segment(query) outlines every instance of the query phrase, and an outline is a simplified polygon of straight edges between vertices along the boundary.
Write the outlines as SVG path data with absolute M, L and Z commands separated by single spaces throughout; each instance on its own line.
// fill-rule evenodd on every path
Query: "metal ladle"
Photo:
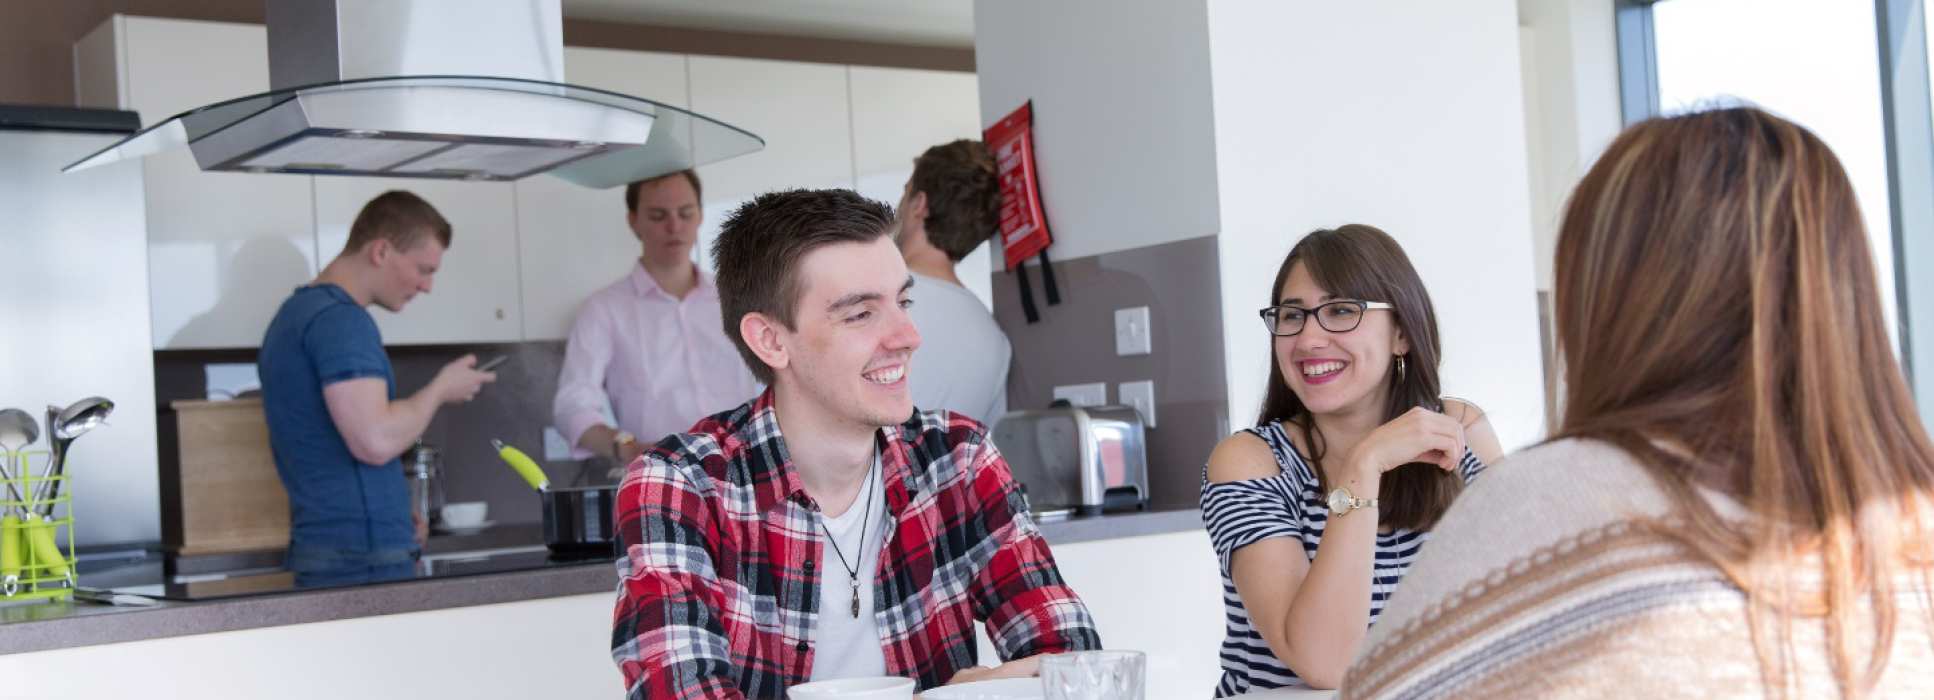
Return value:
M 18 465 L 18 452 L 38 439 L 39 429 L 32 416 L 25 411 L 17 408 L 0 409 L 0 447 L 5 449 L 7 458 L 6 467 L 0 467 L 0 478 L 5 478 L 10 494 L 16 502 L 21 502 L 20 508 L 25 508 L 14 480 L 14 473 Z
M 65 467 L 65 456 L 72 442 L 81 435 L 102 425 L 115 408 L 114 402 L 104 397 L 95 396 L 83 399 L 58 410 L 50 405 L 47 410 L 47 422 L 50 435 L 51 454 L 49 463 L 42 475 L 40 491 L 36 500 L 40 504 L 38 512 L 44 518 L 51 516 L 54 500 L 58 495 Z
M 39 438 L 39 429 L 32 416 L 25 411 L 17 408 L 0 409 L 0 449 L 4 449 L 8 460 L 5 467 L 12 467 L 18 451 L 29 445 Z
M 46 570 L 73 583 L 74 573 L 54 539 L 54 520 L 52 515 L 63 479 L 66 456 L 73 441 L 81 435 L 103 425 L 116 406 L 112 401 L 103 397 L 95 396 L 76 401 L 62 410 L 50 405 L 47 410 L 47 424 L 50 435 L 50 459 L 35 490 L 35 506 L 23 519 L 31 522 L 38 515 L 39 524 L 27 526 L 29 544 L 40 561 L 60 563 L 46 566 Z

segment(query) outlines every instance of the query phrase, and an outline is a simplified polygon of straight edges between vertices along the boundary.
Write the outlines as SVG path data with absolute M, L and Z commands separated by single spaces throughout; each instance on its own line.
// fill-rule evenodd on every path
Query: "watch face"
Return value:
M 1348 491 L 1342 488 L 1338 488 L 1330 492 L 1327 499 L 1327 504 L 1330 511 L 1337 513 L 1347 512 L 1350 508 L 1352 498 Z

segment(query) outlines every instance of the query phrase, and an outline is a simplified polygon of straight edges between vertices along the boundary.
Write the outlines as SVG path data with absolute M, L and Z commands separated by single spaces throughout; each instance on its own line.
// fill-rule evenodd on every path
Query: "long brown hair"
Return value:
M 1340 297 L 1390 303 L 1395 322 L 1410 346 L 1403 358 L 1404 371 L 1399 375 L 1393 362 L 1384 403 L 1384 421 L 1392 420 L 1416 406 L 1442 411 L 1438 371 L 1441 349 L 1434 310 L 1424 284 L 1398 243 L 1386 233 L 1369 225 L 1349 224 L 1333 229 L 1316 230 L 1299 241 L 1285 258 L 1272 285 L 1268 303 L 1273 306 L 1294 264 L 1302 262 L 1315 282 L 1325 290 Z M 1430 464 L 1407 464 L 1384 475 L 1379 490 L 1379 525 L 1425 531 L 1433 526 L 1463 487 L 1462 477 Z M 1288 384 L 1274 349 L 1275 337 L 1271 337 L 1270 381 L 1256 424 L 1261 425 L 1281 421 L 1300 428 L 1322 491 L 1330 487 L 1321 467 L 1326 447 L 1312 415 Z
M 1682 523 L 1667 531 L 1716 563 L 1747 594 L 1754 646 L 1768 687 L 1788 688 L 1793 617 L 1824 611 L 1831 666 L 1842 695 L 1860 696 L 1878 680 L 1894 637 L 1894 577 L 1924 534 L 1919 501 L 1934 485 L 1934 455 L 1891 349 L 1868 245 L 1852 186 L 1837 159 L 1815 134 L 1756 108 L 1730 108 L 1652 120 L 1632 127 L 1616 139 L 1571 195 L 1556 250 L 1555 327 L 1567 367 L 1564 415 L 1554 438 L 1591 438 L 1614 444 L 1635 456 L 1668 494 Z M 1711 488 L 1740 500 L 1752 517 L 1723 520 L 1694 487 Z M 1872 607 L 1873 654 L 1864 668 L 1853 657 L 1863 601 Z M 1805 588 L 1800 564 L 1817 558 L 1823 589 L 1817 599 L 1790 595 Z

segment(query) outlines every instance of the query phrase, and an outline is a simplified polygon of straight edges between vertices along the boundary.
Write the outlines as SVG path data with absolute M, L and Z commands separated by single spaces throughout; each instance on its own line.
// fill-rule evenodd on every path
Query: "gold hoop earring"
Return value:
M 1396 370 L 1397 380 L 1400 384 L 1404 381 L 1406 368 L 1405 365 L 1405 360 L 1403 356 L 1398 356 L 1396 362 Z

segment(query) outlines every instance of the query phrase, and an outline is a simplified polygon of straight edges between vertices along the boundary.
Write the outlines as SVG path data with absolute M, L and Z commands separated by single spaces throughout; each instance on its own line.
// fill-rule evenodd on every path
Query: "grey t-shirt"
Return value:
M 910 386 L 914 405 L 921 410 L 944 409 L 965 415 L 991 426 L 1006 409 L 1005 387 L 1012 353 L 1010 343 L 982 301 L 960 285 L 914 273 L 915 284 L 910 294 L 914 302 L 910 313 L 923 340 L 911 366 Z

